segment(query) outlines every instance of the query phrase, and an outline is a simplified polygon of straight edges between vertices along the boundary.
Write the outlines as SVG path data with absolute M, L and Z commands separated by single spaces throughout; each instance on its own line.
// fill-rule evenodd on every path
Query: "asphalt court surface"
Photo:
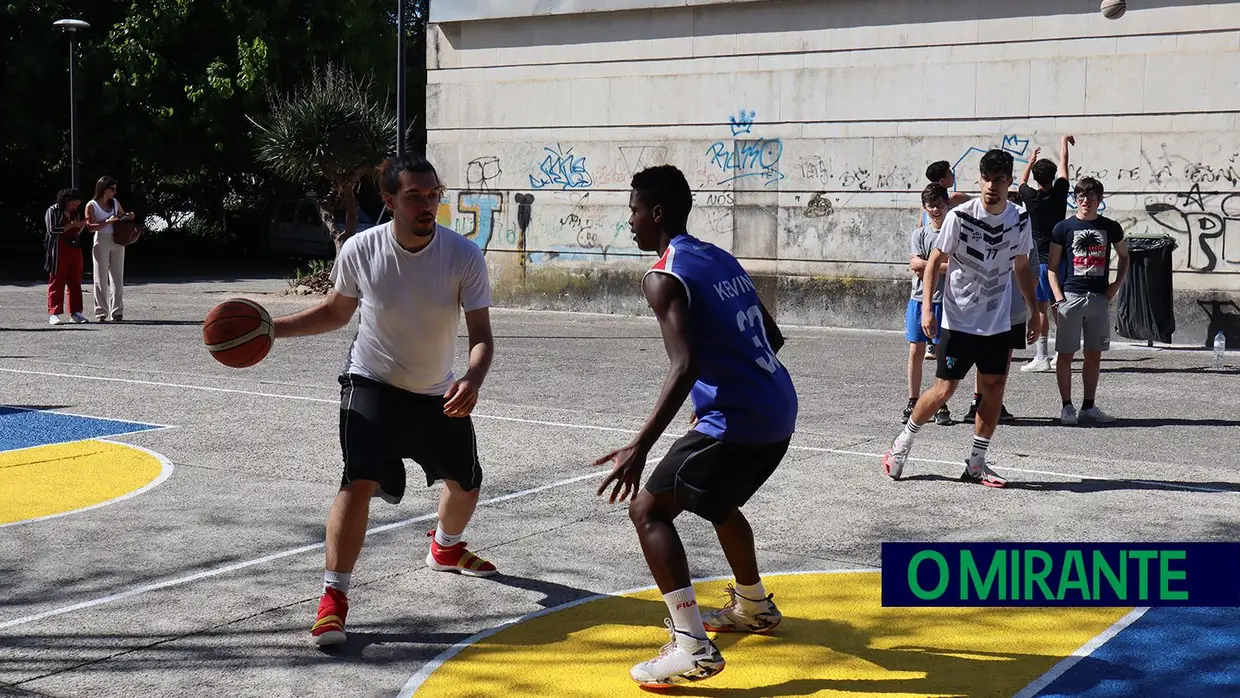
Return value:
M 372 503 L 371 532 L 352 581 L 348 644 L 334 653 L 314 649 L 308 636 L 321 588 L 323 523 L 340 475 L 336 377 L 353 330 L 279 342 L 264 363 L 237 371 L 216 364 L 202 348 L 200 322 L 212 305 L 230 296 L 250 296 L 278 315 L 304 308 L 314 299 L 280 295 L 282 280 L 130 284 L 125 325 L 47 326 L 43 286 L 0 286 L 0 467 L 4 512 L 19 519 L 0 527 L 0 694 L 337 696 L 462 695 L 641 695 L 626 677 L 628 665 L 651 657 L 665 640 L 660 605 L 625 510 L 593 495 L 602 472 L 591 461 L 628 440 L 653 406 L 667 365 L 656 323 L 649 318 L 495 310 L 497 353 L 475 415 L 484 473 L 483 500 L 465 538 L 502 573 L 486 581 L 431 572 L 423 564 L 438 491 L 411 486 L 400 506 Z M 998 491 L 956 482 L 972 431 L 965 425 L 924 428 L 903 483 L 882 476 L 879 457 L 899 428 L 907 346 L 898 334 L 793 327 L 780 357 L 792 372 L 801 401 L 798 435 L 784 465 L 747 507 L 771 590 L 788 620 L 776 636 L 726 639 L 727 671 L 675 695 L 1222 695 L 1240 693 L 1235 653 L 1240 616 L 1228 609 L 918 610 L 881 608 L 877 597 L 881 542 L 887 540 L 1144 541 L 1239 540 L 1240 374 L 1210 371 L 1207 351 L 1118 346 L 1106 356 L 1098 404 L 1122 420 L 1100 428 L 1060 428 L 1054 374 L 1013 374 L 1006 403 L 1020 423 L 999 427 L 991 457 L 1013 487 Z M 708 524 L 689 517 L 680 522 L 695 579 L 717 578 L 729 571 Z M 50 480 L 40 495 L 54 510 L 20 509 L 11 493 Z M 707 608 L 720 600 L 723 580 L 703 582 L 698 597 Z M 660 453 L 688 426 L 686 408 L 656 451 Z M 964 389 L 948 405 L 959 416 L 969 401 Z M 83 469 L 130 462 L 118 472 Z

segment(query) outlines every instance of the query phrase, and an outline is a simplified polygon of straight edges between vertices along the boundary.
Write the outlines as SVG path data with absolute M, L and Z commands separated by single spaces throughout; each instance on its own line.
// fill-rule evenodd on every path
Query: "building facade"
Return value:
M 1125 17 L 1108 21 L 1095 0 L 1048 0 L 1037 3 L 952 0 L 433 0 L 428 45 L 427 150 L 451 190 L 439 217 L 486 249 L 499 298 L 534 305 L 628 312 L 643 307 L 636 279 L 651 259 L 635 249 L 627 226 L 629 179 L 639 168 L 667 162 L 682 168 L 696 192 L 690 232 L 733 251 L 762 283 L 763 295 L 785 321 L 898 328 L 908 287 L 908 232 L 917 225 L 926 165 L 939 159 L 953 163 L 960 191 L 975 192 L 979 155 L 992 147 L 1012 152 L 1019 173 L 1039 146 L 1043 157 L 1057 159 L 1061 135 L 1075 135 L 1070 175 L 1102 179 L 1108 193 L 1104 213 L 1122 223 L 1130 235 L 1170 235 L 1177 244 L 1173 260 L 1179 342 L 1200 343 L 1221 325 L 1239 342 L 1240 286 L 1240 1 L 1133 0 Z

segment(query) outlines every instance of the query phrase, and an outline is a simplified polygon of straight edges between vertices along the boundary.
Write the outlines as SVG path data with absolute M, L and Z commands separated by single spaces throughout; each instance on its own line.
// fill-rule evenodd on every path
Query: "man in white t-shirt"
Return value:
M 938 265 L 946 258 L 948 263 L 943 300 L 943 325 L 934 387 L 922 394 L 904 428 L 882 460 L 885 474 L 900 479 L 917 434 L 938 408 L 948 401 L 971 368 L 976 366 L 982 395 L 975 428 L 975 437 L 960 480 L 1001 488 L 1007 482 L 988 467 L 985 457 L 999 418 L 1010 360 L 1010 348 L 1015 343 L 1011 335 L 1024 329 L 1026 346 L 1036 338 L 1036 327 L 1013 326 L 1011 315 L 1011 285 L 1015 280 L 1028 307 L 1035 307 L 1034 278 L 1027 257 L 1033 243 L 1028 213 L 1008 201 L 1007 192 L 1013 180 L 1013 159 L 1010 153 L 998 149 L 987 152 L 979 161 L 983 195 L 949 211 L 934 245 L 923 281 L 922 325 L 926 335 L 934 338 L 940 331 L 930 302 L 936 286 Z
M 438 480 L 445 481 L 438 508 L 439 520 L 426 561 L 431 569 L 485 577 L 496 573 L 495 566 L 470 552 L 461 538 L 477 503 L 482 476 L 470 414 L 493 357 L 493 340 L 489 317 L 490 291 L 486 264 L 481 250 L 471 241 L 435 222 L 443 187 L 432 165 L 423 158 L 408 155 L 389 162 L 382 174 L 383 200 L 393 212 L 393 221 L 357 234 L 343 244 L 332 272 L 334 286 L 325 303 L 275 321 L 277 338 L 316 334 L 343 328 L 360 306 L 360 322 L 338 382 L 342 385 L 339 429 L 344 472 L 327 524 L 324 589 L 312 635 L 317 645 L 344 643 L 349 579 L 363 545 L 371 497 L 397 504 L 405 492 L 405 457 L 422 466 L 428 487 Z M 457 379 L 452 371 L 459 313 L 463 308 L 469 337 L 469 365 L 464 375 Z

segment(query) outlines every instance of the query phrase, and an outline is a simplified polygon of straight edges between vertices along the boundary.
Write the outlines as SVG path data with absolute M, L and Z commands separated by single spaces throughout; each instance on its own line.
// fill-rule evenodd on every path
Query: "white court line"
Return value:
M 188 384 L 178 384 L 118 378 L 44 372 L 5 368 L 0 367 L 0 372 L 5 372 L 87 380 L 93 380 L 229 393 L 333 404 L 338 404 L 339 400 L 333 400 L 292 395 L 249 391 Z M 583 424 L 518 418 L 474 413 L 473 417 L 492 420 L 610 432 L 634 434 L 638 430 Z M 1172 490 L 1183 490 L 1230 494 L 1240 493 L 1235 490 L 1183 484 L 1176 484 L 1153 481 L 1128 479 L 1123 481 Z M 996 470 L 1107 482 L 1117 481 L 1116 478 L 1109 478 L 995 465 Z M 790 449 L 874 458 L 882 458 L 883 454 L 839 449 L 792 445 Z M 912 462 L 959 465 L 959 461 L 911 458 Z
M 132 588 L 122 592 L 6 621 L 0 623 L 0 629 L 31 623 L 48 618 L 129 598 L 157 590 L 189 583 L 323 548 L 326 544 L 321 542 L 291 549 L 249 560 L 139 587 Z M 540 486 L 479 501 L 478 506 L 489 505 L 538 493 L 601 476 L 610 472 L 612 468 L 603 468 L 589 473 L 561 480 Z M 437 511 L 368 529 L 367 536 L 438 518 Z
M 1144 615 L 1150 609 L 1146 608 L 1136 608 L 1117 621 L 1101 633 L 1092 638 L 1069 656 L 1060 661 L 1044 674 L 1013 696 L 1013 698 L 1032 698 L 1073 667 L 1098 649 Z
M 37 412 L 105 421 L 121 422 L 159 428 L 172 428 L 172 425 L 168 425 L 144 422 L 128 419 L 122 419 L 107 417 L 102 417 L 91 415 L 85 415 L 51 409 L 40 409 L 3 404 L 0 404 L 0 409 L 4 408 L 29 412 Z
M 398 694 L 398 698 L 410 698 L 433 673 L 443 664 L 471 645 L 515 625 L 556 612 L 565 610 L 594 601 L 657 589 L 657 584 L 604 594 L 596 594 L 548 608 L 542 609 L 484 630 L 460 641 L 450 647 L 422 666 L 418 672 L 410 678 Z M 772 572 L 763 573 L 763 578 L 770 578 L 782 576 L 812 574 L 838 574 L 872 572 L 882 572 L 878 569 L 860 568 L 856 569 Z M 696 583 L 731 580 L 733 575 L 723 575 L 691 580 Z
M 142 494 L 160 485 L 172 475 L 174 467 L 171 461 L 161 454 L 135 445 L 115 442 L 102 438 L 88 440 L 105 441 L 143 452 L 157 459 L 161 466 L 161 472 L 155 479 L 138 489 L 103 502 L 81 508 L 36 518 L 4 523 L 0 523 L 0 528 L 27 524 L 79 513 L 113 504 Z M 24 450 L 26 449 L 13 449 L 13 451 Z

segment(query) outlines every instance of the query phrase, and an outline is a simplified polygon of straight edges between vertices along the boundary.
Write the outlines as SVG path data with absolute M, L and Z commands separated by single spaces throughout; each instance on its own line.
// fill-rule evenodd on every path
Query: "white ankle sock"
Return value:
M 754 585 L 743 585 L 738 582 L 735 586 L 739 597 L 738 602 L 742 612 L 749 615 L 765 610 L 767 606 L 766 593 L 764 586 L 760 580 Z
M 970 465 L 974 465 L 981 466 L 985 464 L 985 459 L 988 449 L 990 443 L 990 439 L 975 435 L 968 460 Z
M 683 633 L 687 633 L 698 641 L 703 641 L 707 639 L 707 635 L 696 600 L 695 590 L 691 586 L 663 595 L 669 611 L 675 629 Z M 678 646 L 687 647 L 690 639 L 678 633 L 676 637 Z
M 463 532 L 455 534 L 447 534 L 442 527 L 442 524 L 438 524 L 435 534 L 435 541 L 442 547 L 450 547 L 458 543 L 463 536 Z
M 334 588 L 342 592 L 347 594 L 350 585 L 351 573 L 328 571 L 325 570 L 324 579 L 324 593 L 329 588 Z
M 1036 357 L 1040 359 L 1045 359 L 1049 358 L 1048 351 L 1048 337 L 1041 337 L 1037 340 L 1036 351 Z

